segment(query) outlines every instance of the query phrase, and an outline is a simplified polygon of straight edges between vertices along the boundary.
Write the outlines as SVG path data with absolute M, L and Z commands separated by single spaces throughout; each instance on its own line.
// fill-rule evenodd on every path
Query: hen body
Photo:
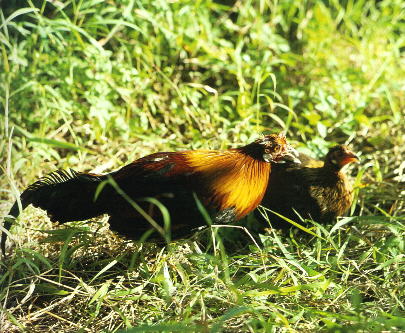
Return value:
M 353 190 L 350 182 L 342 169 L 347 164 L 358 160 L 358 157 L 354 154 L 346 147 L 341 144 L 330 149 L 323 161 L 315 160 L 304 154 L 300 154 L 298 158 L 302 164 L 293 164 L 289 163 L 273 165 L 272 171 L 267 190 L 261 205 L 286 217 L 295 221 L 299 222 L 301 217 L 305 219 L 310 219 L 322 223 L 332 222 L 337 216 L 343 216 L 351 206 L 353 199 Z M 268 211 L 268 213 L 273 226 L 282 228 L 286 228 L 291 225 L 280 217 Z M 260 212 L 255 215 L 261 219 Z
M 160 225 L 164 222 L 161 209 L 147 198 L 155 198 L 169 210 L 172 236 L 181 237 L 190 233 L 192 229 L 207 224 L 197 204 L 196 198 L 204 205 L 214 222 L 228 223 L 241 218 L 257 207 L 265 193 L 271 169 L 270 161 L 276 163 L 286 158 L 294 158 L 294 151 L 287 143 L 284 136 L 268 135 L 244 147 L 222 151 L 201 150 L 177 152 L 165 152 L 152 154 L 139 159 L 114 172 L 104 175 L 100 175 L 71 171 L 57 171 L 46 176 L 28 187 L 21 195 L 22 210 L 30 204 L 45 210 L 52 220 L 60 223 L 84 220 L 108 213 L 110 228 L 125 236 L 136 239 L 152 228 L 149 217 Z M 13 220 L 19 215 L 20 209 L 16 201 L 10 211 L 11 220 L 5 220 L 5 229 L 9 229 Z M 5 249 L 6 234 L 2 233 L 1 243 L 3 254 Z

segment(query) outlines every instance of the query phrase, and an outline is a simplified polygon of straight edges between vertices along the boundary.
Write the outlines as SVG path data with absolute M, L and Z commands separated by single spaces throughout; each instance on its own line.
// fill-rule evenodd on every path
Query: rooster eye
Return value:
M 276 150 L 278 149 L 271 148 L 273 149 L 269 148 L 265 148 L 265 154 L 270 154 Z

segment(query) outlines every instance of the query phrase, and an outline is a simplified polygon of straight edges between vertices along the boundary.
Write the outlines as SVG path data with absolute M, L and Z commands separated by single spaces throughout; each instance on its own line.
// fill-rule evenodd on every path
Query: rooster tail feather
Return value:
M 45 210 L 52 221 L 57 221 L 61 223 L 88 219 L 105 213 L 106 205 L 101 202 L 104 196 L 102 192 L 96 201 L 95 196 L 97 188 L 101 182 L 107 179 L 107 176 L 103 176 L 77 172 L 71 169 L 69 170 L 59 170 L 51 173 L 41 178 L 30 186 L 21 194 L 20 199 L 21 205 L 17 200 L 13 205 L 8 215 L 4 220 L 3 228 L 8 231 L 17 217 L 27 206 L 31 204 L 35 207 Z M 3 254 L 5 253 L 5 246 L 7 235 L 3 229 L 0 243 Z

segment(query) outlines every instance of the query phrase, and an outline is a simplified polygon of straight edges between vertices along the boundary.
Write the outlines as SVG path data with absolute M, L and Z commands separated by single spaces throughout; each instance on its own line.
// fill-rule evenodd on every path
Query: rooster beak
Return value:
M 301 162 L 299 159 L 299 154 L 295 149 L 290 146 L 289 145 L 287 152 L 287 153 L 280 162 L 283 163 L 288 161 L 296 164 L 301 164 Z
M 290 162 L 296 164 L 301 164 L 301 162 L 299 159 L 299 154 L 295 149 L 288 145 L 286 154 L 280 159 L 276 161 L 271 160 L 273 162 L 281 164 L 283 163 Z
M 271 155 L 269 154 L 263 154 L 263 157 L 264 161 L 268 163 L 275 162 L 275 161 Z

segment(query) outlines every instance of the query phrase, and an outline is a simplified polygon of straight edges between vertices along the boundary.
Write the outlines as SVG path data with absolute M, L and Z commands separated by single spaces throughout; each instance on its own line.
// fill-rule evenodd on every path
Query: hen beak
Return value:
M 350 151 L 349 151 L 347 152 L 346 152 L 344 157 L 341 161 L 341 165 L 343 166 L 347 164 L 355 162 L 359 162 L 360 160 L 360 159 L 357 155 Z

